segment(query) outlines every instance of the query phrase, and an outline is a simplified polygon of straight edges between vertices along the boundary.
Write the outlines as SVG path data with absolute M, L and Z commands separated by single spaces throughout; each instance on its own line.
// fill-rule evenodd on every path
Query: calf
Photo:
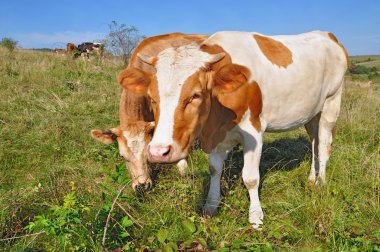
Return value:
M 259 199 L 258 189 L 260 180 L 259 167 L 264 131 L 286 131 L 305 125 L 312 141 L 313 160 L 309 179 L 311 183 L 326 183 L 326 164 L 330 155 L 333 131 L 339 114 L 343 82 L 348 63 L 348 54 L 332 33 L 316 31 L 297 35 L 285 36 L 270 36 L 249 32 L 218 32 L 208 38 L 200 45 L 192 44 L 163 50 L 157 55 L 138 55 L 146 64 L 150 64 L 156 71 L 147 71 L 135 70 L 129 74 L 130 78 L 120 84 L 135 93 L 148 94 L 152 103 L 156 124 L 154 135 L 148 147 L 150 162 L 174 162 L 188 156 L 190 145 L 198 136 L 201 140 L 202 149 L 209 153 L 211 181 L 204 212 L 210 215 L 216 211 L 220 200 L 220 181 L 225 153 L 238 143 L 242 143 L 244 150 L 244 164 L 242 176 L 250 197 L 249 220 L 256 229 L 262 224 L 263 214 Z
M 122 156 L 131 175 L 132 181 L 132 188 L 136 191 L 143 191 L 152 187 L 152 181 L 150 175 L 150 170 L 146 161 L 147 157 L 146 149 L 147 145 L 150 140 L 151 134 L 154 128 L 154 124 L 151 112 L 150 113 L 149 103 L 146 97 L 133 94 L 127 90 L 123 90 L 120 101 L 119 111 L 120 125 L 117 127 L 105 130 L 92 130 L 91 135 L 93 138 L 103 143 L 108 144 L 117 141 L 119 149 L 120 156 Z

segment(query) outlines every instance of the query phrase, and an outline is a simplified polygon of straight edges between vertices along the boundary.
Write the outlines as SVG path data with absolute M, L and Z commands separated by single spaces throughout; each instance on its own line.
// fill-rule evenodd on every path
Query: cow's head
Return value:
M 142 61 L 153 66 L 156 70 L 151 73 L 132 68 L 119 79 L 121 85 L 135 93 L 146 94 L 151 98 L 156 124 L 155 134 L 148 147 L 149 160 L 153 162 L 174 162 L 187 156 L 191 143 L 209 126 L 210 110 L 220 105 L 217 97 L 221 95 L 221 99 L 228 99 L 228 94 L 234 92 L 247 82 L 249 75 L 247 68 L 231 63 L 231 58 L 219 46 L 201 46 L 193 44 L 174 48 L 169 48 L 162 51 L 155 58 L 148 55 L 137 55 Z M 225 116 L 232 120 L 239 116 L 232 112 L 241 104 L 231 104 L 232 108 L 226 110 Z M 225 127 L 226 125 L 213 124 L 217 127 Z M 243 92 L 247 90 L 239 90 Z
M 132 188 L 138 192 L 144 191 L 150 189 L 152 185 L 152 181 L 150 175 L 150 170 L 147 163 L 147 146 L 153 133 L 154 126 L 154 122 L 137 121 L 129 124 L 124 125 L 121 127 L 113 128 L 106 130 L 91 130 L 91 136 L 96 140 L 105 144 L 110 144 L 117 141 L 119 149 L 120 156 L 122 156 L 131 175 L 132 179 Z

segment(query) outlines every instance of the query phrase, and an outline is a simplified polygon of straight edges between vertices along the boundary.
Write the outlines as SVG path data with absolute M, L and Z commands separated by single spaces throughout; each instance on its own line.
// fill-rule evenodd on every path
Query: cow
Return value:
M 77 46 L 76 48 L 75 44 L 71 43 L 67 43 L 67 53 L 68 55 L 72 55 L 76 52 L 74 51 L 77 50 Z
M 150 170 L 147 163 L 147 153 L 146 149 L 151 137 L 154 126 L 153 115 L 151 108 L 150 101 L 147 96 L 134 94 L 128 89 L 123 89 L 121 96 L 119 110 L 120 125 L 114 128 L 103 130 L 91 130 L 91 137 L 103 143 L 108 144 L 117 141 L 120 154 L 124 159 L 132 178 L 132 188 L 136 191 L 143 191 L 149 189 L 152 185 L 152 181 L 150 175 Z M 118 80 L 121 87 L 131 68 L 141 71 L 151 72 L 155 69 L 150 65 L 145 63 L 136 56 L 140 53 L 147 54 L 156 56 L 161 51 L 167 48 L 173 48 L 193 43 L 199 44 L 208 37 L 204 35 L 191 35 L 179 33 L 171 33 L 152 37 L 144 39 L 136 48 L 132 56 L 128 67 L 118 74 Z M 176 164 L 182 176 L 186 172 L 187 164 L 186 159 L 182 159 Z
M 136 55 L 156 71 L 145 71 L 138 69 L 132 69 L 121 85 L 135 93 L 148 95 L 152 104 L 156 125 L 153 137 L 148 146 L 148 159 L 152 162 L 170 163 L 188 157 L 189 147 L 196 138 L 200 139 L 202 149 L 209 154 L 211 180 L 208 194 L 203 210 L 206 215 L 215 213 L 220 201 L 220 181 L 225 153 L 239 143 L 243 144 L 244 165 L 242 171 L 242 179 L 250 195 L 249 221 L 254 229 L 259 229 L 263 221 L 264 215 L 260 204 L 258 191 L 260 179 L 259 166 L 263 142 L 264 131 L 288 131 L 304 125 L 312 141 L 312 166 L 308 180 L 313 184 L 326 184 L 326 164 L 330 155 L 333 133 L 340 110 L 341 97 L 344 78 L 348 63 L 348 56 L 346 51 L 331 32 L 315 31 L 297 35 L 268 36 L 253 32 L 225 31 L 215 33 L 200 44 L 191 44 L 163 50 L 157 55 L 141 54 Z
M 89 54 L 92 52 L 96 53 L 101 58 L 103 54 L 104 50 L 104 44 L 100 43 L 85 42 L 80 44 L 77 47 L 83 57 L 88 59 L 89 58 Z

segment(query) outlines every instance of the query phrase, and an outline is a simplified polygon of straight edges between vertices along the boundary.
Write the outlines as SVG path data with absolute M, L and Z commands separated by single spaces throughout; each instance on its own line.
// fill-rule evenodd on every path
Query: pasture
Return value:
M 102 145 L 88 136 L 91 129 L 112 127 L 118 124 L 118 104 L 121 91 L 116 81 L 116 75 L 123 67 L 117 62 L 85 61 L 56 56 L 52 53 L 18 50 L 10 54 L 0 47 L 0 249 L 7 251 L 100 251 L 104 228 L 109 218 L 105 243 L 108 251 L 155 251 L 159 249 L 166 251 L 275 251 L 380 251 L 380 83 L 377 77 L 369 88 L 361 85 L 362 79 L 353 80 L 348 75 L 345 84 L 342 107 L 327 173 L 327 185 L 323 187 L 310 187 L 307 178 L 310 167 L 311 147 L 306 133 L 303 128 L 291 132 L 266 134 L 261 165 L 261 201 L 265 215 L 264 225 L 261 231 L 252 231 L 248 222 L 248 193 L 241 180 L 242 156 L 241 149 L 237 146 L 226 164 L 222 181 L 222 202 L 218 215 L 204 218 L 200 212 L 209 180 L 207 155 L 195 147 L 189 158 L 189 169 L 186 177 L 181 177 L 173 165 L 152 166 L 155 179 L 154 188 L 143 195 L 135 195 L 129 184 L 129 176 L 118 153 L 117 145 Z M 369 66 L 378 68 L 378 56 Z

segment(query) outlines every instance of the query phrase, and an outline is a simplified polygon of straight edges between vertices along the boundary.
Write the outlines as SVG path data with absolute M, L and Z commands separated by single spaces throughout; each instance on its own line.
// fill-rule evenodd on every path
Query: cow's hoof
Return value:
M 319 176 L 318 175 L 316 182 L 315 180 L 315 185 L 318 186 L 325 186 L 326 185 L 326 181 L 325 178 L 323 178 Z
M 249 212 L 249 221 L 252 225 L 252 228 L 256 230 L 261 230 L 261 225 L 263 224 L 263 220 L 264 216 L 262 210 L 253 210 Z
M 311 172 L 308 177 L 308 185 L 310 186 L 314 186 L 316 182 L 316 178 L 317 180 L 315 173 L 313 172 Z
M 188 164 L 186 160 L 187 159 L 183 159 L 179 161 L 176 166 L 177 166 L 179 172 L 182 177 L 184 177 L 186 174 L 188 168 Z
M 205 216 L 211 216 L 217 212 L 217 205 L 205 204 L 203 208 L 202 209 L 202 214 Z
M 316 185 L 316 181 L 315 178 L 312 178 L 312 180 L 309 176 L 308 182 L 308 186 L 310 187 L 314 187 Z

